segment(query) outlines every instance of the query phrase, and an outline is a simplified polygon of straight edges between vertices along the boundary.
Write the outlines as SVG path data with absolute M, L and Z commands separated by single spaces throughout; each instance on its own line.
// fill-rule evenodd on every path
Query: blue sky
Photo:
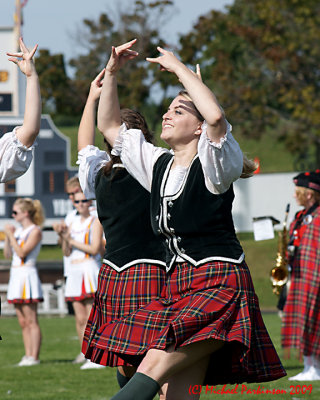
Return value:
M 81 51 L 70 36 L 75 34 L 77 26 L 81 26 L 83 18 L 95 19 L 104 11 L 108 9 L 114 9 L 120 0 L 29 0 L 23 11 L 24 20 L 23 35 L 26 45 L 31 46 L 38 42 L 40 48 L 44 48 L 48 49 L 53 53 L 64 53 L 67 61 Z M 169 43 L 174 43 L 177 39 L 178 33 L 185 33 L 189 31 L 200 15 L 204 14 L 211 9 L 223 10 L 224 6 L 233 2 L 233 0 L 175 0 L 175 10 L 165 27 L 166 37 Z M 0 0 L 0 26 L 12 26 L 15 6 L 15 0 Z M 121 4 L 134 3 L 134 0 L 121 0 Z M 0 51 L 6 51 L 9 49 L 0 49 Z

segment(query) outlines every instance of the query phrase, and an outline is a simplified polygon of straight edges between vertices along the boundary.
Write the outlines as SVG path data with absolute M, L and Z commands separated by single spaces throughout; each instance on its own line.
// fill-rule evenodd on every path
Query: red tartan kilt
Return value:
M 82 351 L 86 357 L 97 363 L 110 366 L 131 365 L 115 355 L 111 355 L 102 348 L 96 346 L 97 340 L 97 333 L 102 325 L 110 323 L 123 317 L 133 312 L 149 303 L 160 295 L 162 287 L 165 281 L 165 272 L 163 267 L 149 264 L 138 264 L 126 269 L 119 273 L 106 264 L 102 264 L 99 274 L 98 281 L 98 285 L 93 306 L 86 327 L 82 347 Z
M 225 342 L 223 348 L 212 355 L 205 382 L 212 385 L 228 383 L 255 382 L 274 380 L 286 375 L 263 322 L 249 271 L 245 263 L 239 265 L 222 262 L 211 262 L 196 268 L 187 263 L 176 264 L 174 269 L 167 278 L 167 283 L 163 288 L 160 298 L 155 300 L 133 313 L 117 321 L 100 326 L 95 335 L 95 346 L 105 351 L 106 365 L 115 355 L 137 365 L 150 348 L 165 349 L 172 345 L 177 347 L 208 339 L 217 339 Z
M 318 265 L 314 265 L 310 264 L 306 266 L 299 259 L 293 267 L 292 279 L 284 309 L 284 315 L 282 321 L 282 327 L 281 331 L 282 341 L 282 347 L 287 348 L 293 347 L 300 350 L 301 354 L 308 356 L 314 356 L 320 359 L 320 314 L 319 309 L 320 287 L 320 275 Z

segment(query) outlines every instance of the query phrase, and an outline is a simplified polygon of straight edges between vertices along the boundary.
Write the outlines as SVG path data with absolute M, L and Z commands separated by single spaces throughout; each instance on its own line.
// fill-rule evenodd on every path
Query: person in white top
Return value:
M 67 231 L 69 226 L 71 226 L 78 213 L 77 209 L 73 208 L 72 210 L 68 212 L 64 219 L 59 222 L 53 224 L 53 228 L 55 232 L 59 235 L 62 233 Z M 67 194 L 74 207 L 75 205 L 74 200 L 74 196 L 76 192 L 81 192 L 81 188 L 78 176 L 73 176 L 66 181 L 65 188 Z M 65 279 L 67 278 L 69 270 L 70 260 L 70 256 L 63 255 L 63 274 Z M 72 362 L 75 364 L 80 364 L 86 361 L 84 356 L 81 351 Z M 97 212 L 95 207 L 92 204 L 89 209 L 92 216 L 97 216 Z M 68 307 L 72 307 L 71 301 L 67 301 Z
M 7 301 L 14 304 L 19 323 L 21 327 L 25 351 L 25 353 L 18 365 L 21 366 L 30 366 L 39 364 L 39 355 L 41 343 L 41 333 L 37 316 L 37 306 L 43 299 L 41 284 L 36 267 L 36 261 L 41 247 L 42 233 L 40 227 L 44 220 L 44 215 L 42 206 L 40 200 L 33 200 L 29 198 L 22 198 L 15 201 L 13 205 L 12 215 L 15 221 L 21 225 L 17 229 L 11 224 L 5 225 L 4 230 L 6 235 L 4 247 L 4 255 L 7 259 L 12 257 L 12 263 L 10 271 L 10 277 L 8 285 Z
M 60 233 L 62 249 L 65 256 L 69 257 L 68 264 L 68 274 L 66 278 L 65 297 L 66 301 L 71 301 L 74 309 L 76 322 L 76 327 L 80 343 L 82 343 L 85 328 L 91 309 L 97 287 L 98 276 L 100 265 L 100 254 L 102 250 L 102 227 L 98 218 L 90 213 L 91 200 L 86 199 L 82 191 L 74 192 L 74 203 L 77 213 L 73 218 L 67 230 L 62 230 Z
M 74 196 L 76 192 L 81 191 L 81 188 L 78 176 L 75 176 L 68 179 L 65 184 L 65 190 L 73 206 L 74 206 Z M 53 223 L 53 228 L 56 233 L 59 234 L 63 231 L 66 231 L 76 215 L 77 215 L 77 211 L 74 207 L 72 210 L 68 212 L 64 219 L 59 222 Z M 66 278 L 68 274 L 69 257 L 63 256 L 63 274 Z
M 8 52 L 9 60 L 15 63 L 26 77 L 26 91 L 25 108 L 23 125 L 15 128 L 12 132 L 8 132 L 0 138 L 0 182 L 6 182 L 17 178 L 26 172 L 29 167 L 32 160 L 32 154 L 33 144 L 40 130 L 41 110 L 41 100 L 39 80 L 34 63 L 32 59 L 37 49 L 37 44 L 30 52 L 26 47 L 21 37 L 19 38 L 21 52 Z
M 113 48 L 106 69 L 98 110 L 98 127 L 113 148 L 113 154 L 120 155 L 122 162 L 132 176 L 151 192 L 151 221 L 154 231 L 166 244 L 168 273 L 164 287 L 158 299 L 122 318 L 105 325 L 99 332 L 104 338 L 103 346 L 111 355 L 115 353 L 138 367 L 134 376 L 111 400 L 152 400 L 161 387 L 160 399 L 199 399 L 201 391 L 190 391 L 195 387 L 228 383 L 257 382 L 278 379 L 286 374 L 265 328 L 242 248 L 236 236 L 231 213 L 234 194 L 232 185 L 238 178 L 252 176 L 256 165 L 244 157 L 238 144 L 231 134 L 231 128 L 213 92 L 171 52 L 158 46 L 160 57 L 146 59 L 160 66 L 160 70 L 172 72 L 186 89 L 176 96 L 163 116 L 161 138 L 171 147 L 172 151 L 153 146 L 145 141 L 138 130 L 131 130 L 121 125 L 116 78 L 118 69 L 128 60 L 136 57 L 138 53 L 131 50 L 134 40 Z

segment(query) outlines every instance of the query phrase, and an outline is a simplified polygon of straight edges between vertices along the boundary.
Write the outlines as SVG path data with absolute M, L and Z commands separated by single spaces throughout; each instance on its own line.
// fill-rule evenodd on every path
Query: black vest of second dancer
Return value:
M 112 168 L 111 172 L 105 175 L 102 168 L 97 174 L 95 182 L 95 188 L 97 204 L 97 210 L 99 218 L 106 236 L 106 247 L 103 261 L 119 272 L 135 264 L 148 263 L 165 267 L 165 249 L 162 241 L 154 235 L 151 227 L 150 214 L 150 193 L 146 190 L 122 167 L 116 168 Z
M 166 258 L 167 262 L 167 270 L 169 270 L 178 257 L 195 266 L 214 260 L 225 261 L 235 263 L 241 263 L 244 258 L 243 250 L 236 236 L 231 212 L 234 195 L 232 184 L 225 193 L 217 195 L 211 193 L 206 187 L 202 167 L 197 154 L 189 167 L 181 187 L 178 192 L 171 196 L 164 196 L 165 187 L 173 160 L 173 155 L 166 153 L 159 157 L 154 166 L 151 196 L 151 214 L 152 226 L 155 233 L 165 238 L 167 246 Z

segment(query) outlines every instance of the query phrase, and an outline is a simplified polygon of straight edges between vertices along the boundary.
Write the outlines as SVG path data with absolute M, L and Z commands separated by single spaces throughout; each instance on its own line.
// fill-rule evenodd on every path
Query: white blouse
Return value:
M 227 129 L 226 133 L 219 143 L 212 142 L 208 137 L 206 133 L 207 129 L 207 122 L 202 123 L 202 133 L 199 140 L 198 147 L 198 153 L 204 175 L 206 187 L 212 194 L 220 194 L 226 192 L 232 183 L 240 177 L 243 167 L 243 155 L 239 145 L 232 135 L 232 127 L 227 121 Z M 164 148 L 157 147 L 150 143 L 146 142 L 141 131 L 134 129 L 129 129 L 123 124 L 120 128 L 118 137 L 115 142 L 112 154 L 120 156 L 123 163 L 128 171 L 146 190 L 151 191 L 153 166 L 159 157 L 164 153 L 170 151 Z M 182 183 L 187 169 L 182 167 L 175 171 L 176 168 L 170 171 L 169 181 L 166 190 L 166 195 L 174 194 Z
M 109 161 L 110 161 L 110 157 L 106 151 L 102 151 L 93 145 L 89 145 L 79 151 L 78 156 L 77 164 L 79 165 L 78 178 L 79 176 L 80 185 L 84 194 L 87 199 L 95 199 L 95 182 L 96 176 L 100 169 Z
M 9 132 L 2 136 L 0 140 L 0 182 L 6 182 L 17 178 L 27 171 L 31 163 L 32 159 L 32 152 L 34 145 L 28 148 L 20 142 L 16 135 L 16 130 L 19 128 L 17 127 L 11 132 Z

